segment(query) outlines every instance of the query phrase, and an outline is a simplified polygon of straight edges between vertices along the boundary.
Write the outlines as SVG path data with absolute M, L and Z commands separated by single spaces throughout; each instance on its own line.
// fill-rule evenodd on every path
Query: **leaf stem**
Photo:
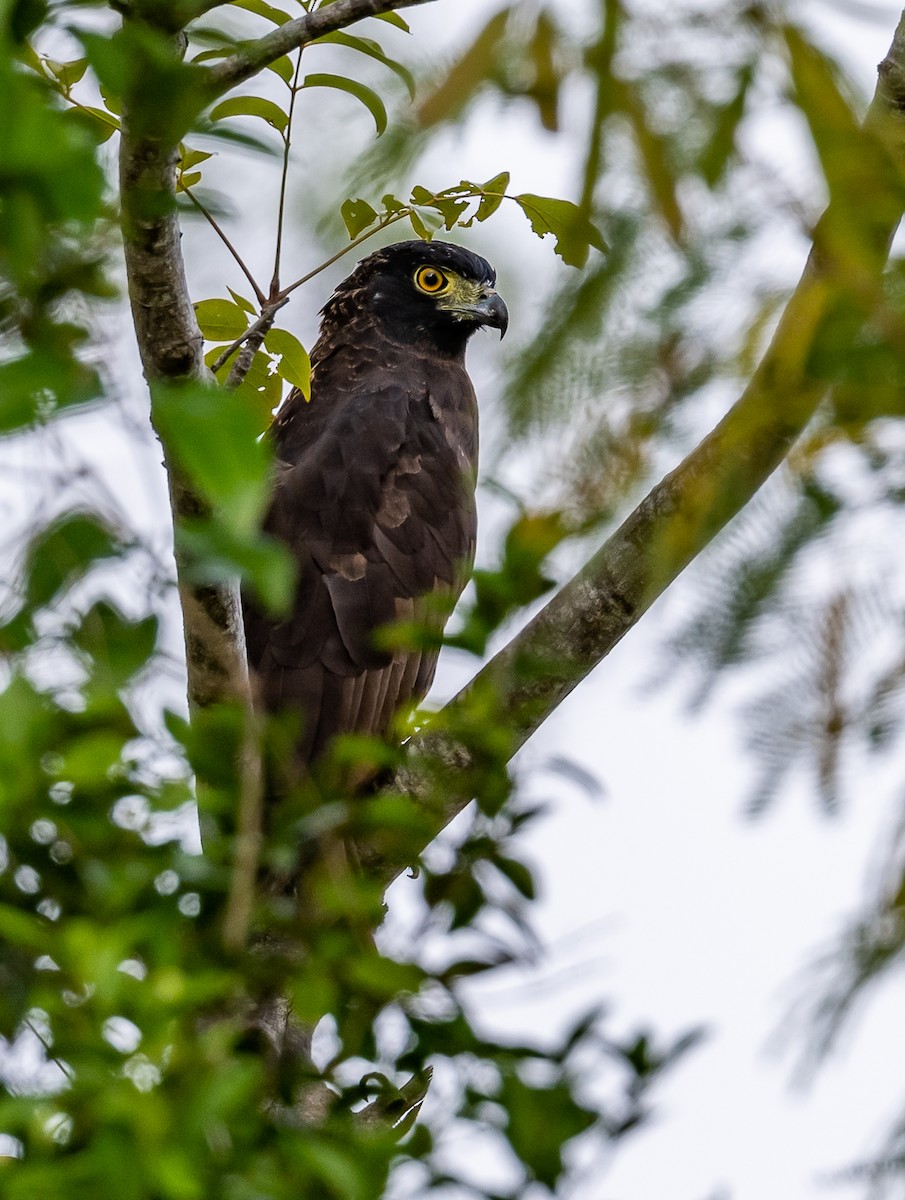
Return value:
M 233 244 L 220 225 L 206 207 L 193 193 L 190 188 L 184 186 L 183 190 L 190 201 L 202 214 L 211 226 L 235 261 L 253 289 L 256 298 L 262 309 L 267 303 L 267 298 L 256 282 L 249 269 Z
M 270 286 L 270 296 L 273 297 L 279 293 L 279 278 L 284 222 L 285 205 L 292 126 L 296 100 L 299 89 L 298 82 L 300 71 L 303 48 L 299 48 L 293 79 L 290 88 L 290 98 L 287 124 L 283 138 L 284 144 L 283 158 L 279 198 L 273 275 Z
M 297 280 L 280 291 L 279 296 L 283 298 L 287 297 L 295 290 L 309 281 L 348 253 L 379 232 L 402 219 L 408 216 L 408 207 L 405 210 L 392 214 L 378 223 L 374 228 L 364 232 L 315 268 Z

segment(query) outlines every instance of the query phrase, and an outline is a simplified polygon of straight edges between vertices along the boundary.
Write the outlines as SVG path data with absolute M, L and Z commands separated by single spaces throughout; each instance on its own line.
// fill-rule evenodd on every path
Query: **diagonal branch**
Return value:
M 858 303 L 870 286 L 878 288 L 891 241 L 902 213 L 902 162 L 905 158 L 905 13 L 886 59 L 880 64 L 878 86 L 864 125 L 865 149 L 879 146 L 892 178 L 883 204 L 862 204 L 852 197 L 835 197 L 818 225 L 810 258 L 761 363 L 741 397 L 717 427 L 643 501 L 584 567 L 443 711 L 442 724 L 454 730 L 470 699 L 482 689 L 491 689 L 501 726 L 511 731 L 510 758 L 553 711 L 626 634 L 666 588 L 744 506 L 784 458 L 824 397 L 826 386 L 809 372 L 809 357 L 816 339 L 839 311 L 839 302 Z M 419 810 L 422 849 L 469 803 L 476 755 L 450 733 L 430 728 L 411 739 L 404 764 L 393 782 L 393 790 L 409 794 Z M 412 861 L 412 844 L 396 855 L 360 844 L 358 858 L 375 877 L 388 884 Z M 870 247 L 861 277 L 853 279 L 851 257 L 830 236 L 841 209 L 859 244 Z
M 344 28 L 361 19 L 432 2 L 429 0 L 334 0 L 334 2 L 287 23 L 259 39 L 244 43 L 241 48 L 217 65 L 211 68 L 207 99 L 211 101 L 232 88 L 250 78 L 276 60 L 324 35 Z

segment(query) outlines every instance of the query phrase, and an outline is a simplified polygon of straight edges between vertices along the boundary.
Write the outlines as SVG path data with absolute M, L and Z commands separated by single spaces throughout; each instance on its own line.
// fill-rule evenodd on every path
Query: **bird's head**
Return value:
M 365 258 L 338 288 L 324 309 L 325 322 L 350 323 L 358 316 L 371 317 L 389 337 L 405 344 L 420 344 L 454 355 L 462 352 L 468 338 L 480 327 L 495 327 L 503 337 L 508 324 L 508 308 L 495 290 L 496 273 L 485 259 L 463 248 L 444 242 L 407 241 L 388 246 Z

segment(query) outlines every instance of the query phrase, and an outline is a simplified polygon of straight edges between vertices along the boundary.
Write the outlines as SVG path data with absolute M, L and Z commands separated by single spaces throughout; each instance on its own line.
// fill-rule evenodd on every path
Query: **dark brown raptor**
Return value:
M 448 243 L 411 241 L 392 245 L 365 258 L 338 287 L 322 311 L 321 334 L 313 350 L 310 402 L 296 389 L 277 414 L 271 430 L 276 460 L 273 494 L 263 528 L 287 544 L 298 566 L 298 582 L 290 614 L 274 621 L 247 594 L 243 599 L 248 658 L 259 703 L 269 712 L 293 710 L 302 716 L 295 771 L 308 769 L 338 733 L 385 734 L 398 708 L 425 697 L 438 661 L 436 649 L 386 651 L 375 644 L 375 632 L 395 620 L 423 620 L 429 614 L 422 598 L 445 592 L 453 603 L 466 583 L 474 554 L 476 523 L 474 495 L 478 442 L 476 397 L 464 364 L 466 341 L 482 325 L 505 331 L 509 314 L 495 290 L 495 272 L 483 258 Z

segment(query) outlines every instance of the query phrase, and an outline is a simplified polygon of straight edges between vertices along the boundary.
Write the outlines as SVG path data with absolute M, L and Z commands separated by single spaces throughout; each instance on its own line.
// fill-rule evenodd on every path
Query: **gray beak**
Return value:
M 509 319 L 508 309 L 502 298 L 496 291 L 489 289 L 478 303 L 471 309 L 475 317 L 481 325 L 488 326 L 499 329 L 501 341 L 508 327 Z

